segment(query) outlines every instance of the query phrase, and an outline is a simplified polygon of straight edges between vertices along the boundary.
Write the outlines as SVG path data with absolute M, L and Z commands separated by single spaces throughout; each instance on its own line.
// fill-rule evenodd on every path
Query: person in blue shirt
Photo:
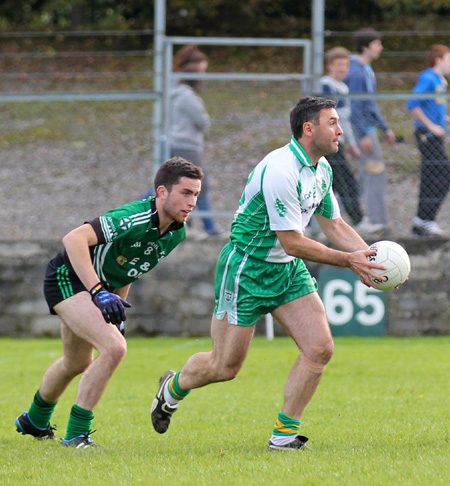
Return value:
M 377 130 L 382 130 L 386 143 L 395 143 L 396 137 L 381 114 L 375 99 L 351 99 L 351 121 L 361 155 L 358 161 L 360 176 L 360 182 L 365 200 L 367 215 L 370 223 L 383 225 L 385 236 L 389 232 L 385 199 L 386 195 L 387 179 L 385 165 Z M 351 58 L 350 70 L 344 81 L 348 86 L 350 94 L 357 93 L 376 93 L 376 82 L 374 73 L 371 66 L 372 62 L 378 59 L 383 49 L 380 33 L 372 29 L 360 29 L 354 36 L 356 55 Z
M 438 225 L 435 220 L 438 211 L 450 188 L 450 161 L 445 149 L 444 138 L 446 132 L 447 114 L 446 98 L 435 97 L 428 99 L 409 99 L 406 106 L 415 119 L 415 135 L 422 160 L 419 198 L 417 214 L 413 221 L 413 234 L 419 236 L 444 236 L 444 231 Z M 446 91 L 447 82 L 444 76 L 450 74 L 450 50 L 448 46 L 436 44 L 431 46 L 426 55 L 426 69 L 420 73 L 412 93 L 442 93 Z

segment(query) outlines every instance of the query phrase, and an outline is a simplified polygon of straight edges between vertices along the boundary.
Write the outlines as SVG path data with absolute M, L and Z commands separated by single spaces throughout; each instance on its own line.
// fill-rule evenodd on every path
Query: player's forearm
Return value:
M 286 253 L 297 258 L 319 263 L 323 263 L 345 267 L 349 265 L 348 256 L 349 255 L 344 252 L 330 248 L 317 241 L 311 239 L 305 236 L 289 231 L 291 232 L 278 232 L 279 237 L 281 243 Z M 279 233 L 285 233 L 281 236 Z
M 420 107 L 417 107 L 411 110 L 411 114 L 428 129 L 432 131 L 434 124 L 426 115 Z
M 344 224 L 339 226 L 331 232 L 324 231 L 328 239 L 333 245 L 346 252 L 350 252 L 367 249 L 368 245 L 355 230 L 344 222 Z
M 128 294 L 132 284 L 131 283 L 121 288 L 116 288 L 114 291 L 117 295 L 126 300 L 128 296 Z
M 360 250 L 366 250 L 369 246 L 354 229 L 341 217 L 334 219 L 329 219 L 319 215 L 315 216 L 322 230 L 330 242 L 339 249 L 346 252 L 352 252 Z
M 88 240 L 81 235 L 75 232 L 71 232 L 63 238 L 63 243 L 71 264 L 75 272 L 88 291 L 100 281 L 100 279 L 93 266 L 91 259 Z

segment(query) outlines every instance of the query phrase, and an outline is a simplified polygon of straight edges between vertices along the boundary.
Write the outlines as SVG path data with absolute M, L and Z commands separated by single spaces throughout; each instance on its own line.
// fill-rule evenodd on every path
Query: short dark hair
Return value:
M 173 157 L 162 164 L 155 175 L 154 182 L 155 191 L 160 185 L 165 186 L 170 193 L 173 185 L 177 184 L 182 177 L 186 177 L 188 178 L 202 180 L 203 176 L 203 172 L 201 168 L 188 161 L 181 157 Z
M 320 111 L 324 109 L 329 109 L 336 108 L 336 101 L 327 99 L 320 97 L 306 97 L 299 100 L 295 107 L 290 111 L 290 122 L 292 135 L 298 140 L 303 136 L 303 124 L 307 122 L 311 122 L 318 126 L 319 123 Z
M 358 54 L 363 54 L 363 48 L 369 46 L 371 42 L 382 39 L 382 34 L 379 32 L 371 28 L 364 28 L 359 30 L 354 33 L 354 41 L 355 49 Z

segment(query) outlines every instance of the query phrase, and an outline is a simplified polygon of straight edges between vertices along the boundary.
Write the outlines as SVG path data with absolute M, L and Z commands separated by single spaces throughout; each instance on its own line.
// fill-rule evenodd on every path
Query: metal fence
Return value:
M 0 231 L 0 239 L 39 239 L 56 238 L 86 219 L 130 199 L 137 199 L 148 184 L 153 167 L 153 103 L 157 96 L 153 89 L 153 31 L 93 31 L 1 33 L 0 76 L 0 184 L 0 204 L 5 210 L 5 222 Z
M 135 41 L 136 49 L 124 51 L 115 37 L 105 35 L 105 51 L 79 47 L 64 58 L 53 44 L 53 52 L 31 37 L 21 53 L 16 45 L 4 48 L 0 57 L 0 179 L 1 183 L 0 204 L 5 209 L 0 239 L 52 239 L 60 237 L 76 225 L 110 208 L 138 198 L 150 186 L 154 160 L 152 72 L 150 67 L 153 55 L 148 32 Z M 290 139 L 289 110 L 304 93 L 301 80 L 287 76 L 276 80 L 222 79 L 212 76 L 203 80 L 202 96 L 213 123 L 206 137 L 204 160 L 210 182 L 214 215 L 224 229 L 228 228 L 248 175 L 257 162 L 269 151 L 286 143 Z M 413 121 L 405 105 L 415 78 L 409 74 L 402 80 L 402 91 L 391 93 L 390 86 L 398 86 L 398 74 L 383 73 L 377 97 L 379 108 L 398 137 L 399 143 L 392 145 L 381 142 L 387 175 L 386 200 L 390 228 L 396 236 L 410 235 L 419 197 L 421 155 L 414 133 Z M 450 233 L 450 209 L 448 200 L 444 199 L 435 219 L 443 229 Z M 356 161 L 349 157 L 350 168 L 358 180 L 359 176 Z M 25 50 L 33 51 L 38 46 L 39 55 L 24 55 Z M 363 211 L 367 202 L 362 198 Z

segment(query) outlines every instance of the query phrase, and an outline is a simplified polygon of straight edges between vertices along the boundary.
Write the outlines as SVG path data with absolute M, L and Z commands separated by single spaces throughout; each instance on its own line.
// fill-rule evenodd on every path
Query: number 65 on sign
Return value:
M 318 272 L 319 292 L 324 303 L 331 329 L 334 336 L 347 336 L 351 335 L 362 336 L 380 336 L 386 334 L 386 293 L 366 286 L 360 282 L 359 278 L 350 270 L 346 268 L 339 268 L 323 265 Z

